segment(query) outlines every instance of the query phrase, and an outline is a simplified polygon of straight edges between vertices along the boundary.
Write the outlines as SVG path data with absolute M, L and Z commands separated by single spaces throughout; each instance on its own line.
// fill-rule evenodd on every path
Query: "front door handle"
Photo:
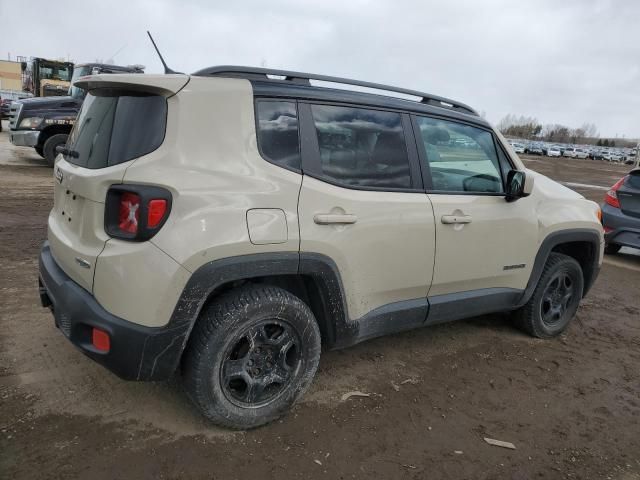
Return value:
M 443 224 L 466 224 L 471 223 L 472 217 L 468 215 L 444 215 L 440 218 Z
M 357 217 L 351 214 L 316 214 L 313 218 L 315 223 L 320 225 L 337 224 L 352 224 L 356 223 Z

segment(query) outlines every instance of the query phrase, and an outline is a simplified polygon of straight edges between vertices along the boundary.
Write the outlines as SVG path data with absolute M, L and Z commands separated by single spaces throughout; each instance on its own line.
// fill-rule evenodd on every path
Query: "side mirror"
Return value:
M 508 174 L 507 178 L 506 193 L 505 199 L 510 202 L 529 195 L 533 188 L 533 178 L 531 175 L 527 175 L 525 171 L 515 170 L 511 170 Z

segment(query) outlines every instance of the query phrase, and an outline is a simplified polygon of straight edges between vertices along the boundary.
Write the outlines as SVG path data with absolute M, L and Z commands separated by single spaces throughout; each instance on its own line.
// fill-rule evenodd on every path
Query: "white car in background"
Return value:
M 567 157 L 584 159 L 588 157 L 589 155 L 587 151 L 583 149 L 579 148 L 568 148 L 564 150 L 564 152 L 563 156 Z
M 547 156 L 552 157 L 559 157 L 561 156 L 561 152 L 558 146 L 551 146 L 547 148 Z
M 604 160 L 606 160 L 610 162 L 619 163 L 621 160 L 621 156 L 619 153 L 612 151 L 607 151 L 609 152 L 604 152 L 603 156 Z
M 524 154 L 525 153 L 525 149 L 524 145 L 517 143 L 512 143 L 513 150 L 517 153 L 520 154 L 520 153 Z

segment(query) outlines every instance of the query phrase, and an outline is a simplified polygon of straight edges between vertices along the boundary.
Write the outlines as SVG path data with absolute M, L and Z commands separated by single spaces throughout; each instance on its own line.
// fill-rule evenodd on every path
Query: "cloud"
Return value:
M 561 123 L 574 126 L 593 121 L 604 136 L 640 136 L 637 114 L 640 109 L 640 32 L 635 21 L 640 17 L 640 3 L 592 0 L 536 1 L 459 0 L 450 2 L 337 0 L 305 2 L 291 0 L 216 2 L 201 0 L 180 1 L 158 0 L 114 0 L 99 2 L 58 1 L 50 12 L 37 2 L 0 1 L 3 47 L 14 56 L 70 57 L 76 61 L 108 60 L 123 47 L 113 60 L 120 64 L 143 63 L 151 73 L 163 70 L 144 32 L 150 29 L 171 68 L 189 73 L 206 66 L 225 64 L 257 65 L 337 75 L 412 88 L 458 99 L 487 114 L 488 119 L 496 124 L 507 112 L 534 116 L 544 123 Z

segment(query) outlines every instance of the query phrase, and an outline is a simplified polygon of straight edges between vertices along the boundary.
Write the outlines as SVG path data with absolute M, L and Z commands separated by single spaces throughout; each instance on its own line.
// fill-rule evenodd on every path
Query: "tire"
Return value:
M 550 338 L 558 335 L 566 329 L 574 316 L 583 294 L 584 283 L 582 270 L 579 264 L 574 258 L 558 253 L 551 253 L 546 263 L 537 285 L 529 301 L 514 313 L 514 322 L 522 330 L 534 337 L 541 338 Z
M 320 332 L 313 313 L 303 301 L 281 288 L 261 285 L 250 285 L 228 292 L 203 309 L 190 338 L 182 363 L 182 374 L 187 393 L 200 412 L 215 424 L 232 429 L 249 429 L 261 426 L 283 416 L 310 385 L 318 366 L 321 349 Z
M 40 146 L 39 146 L 34 147 L 34 148 L 37 154 L 44 158 L 45 157 L 44 155 L 43 148 Z
M 66 144 L 68 134 L 55 134 L 48 138 L 45 142 L 43 146 L 43 155 L 47 162 L 47 166 L 53 167 L 54 165 L 57 154 L 55 150 L 57 146 Z
M 621 245 L 613 244 L 608 242 L 605 246 L 605 250 L 604 250 L 606 254 L 614 254 L 618 253 L 621 248 Z

